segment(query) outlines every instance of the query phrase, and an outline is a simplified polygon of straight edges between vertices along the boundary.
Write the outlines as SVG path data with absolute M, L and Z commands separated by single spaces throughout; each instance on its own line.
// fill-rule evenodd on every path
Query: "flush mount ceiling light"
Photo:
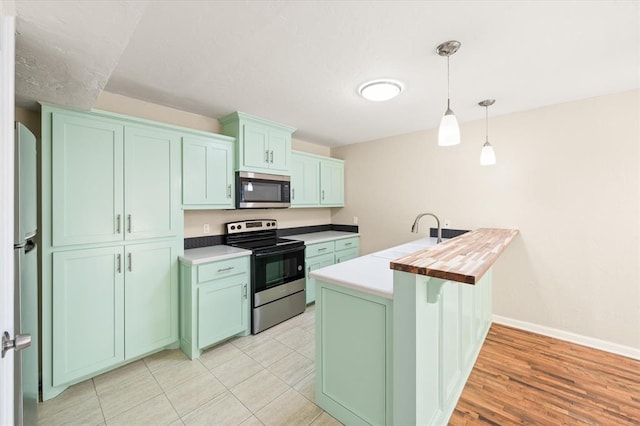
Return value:
M 495 153 L 493 148 L 489 142 L 488 137 L 488 107 L 495 103 L 495 99 L 487 99 L 478 103 L 479 106 L 485 107 L 486 111 L 486 139 L 481 151 L 480 160 L 480 164 L 483 166 L 492 165 L 496 164 L 496 158 Z
M 363 98 L 372 101 L 384 101 L 392 99 L 401 93 L 403 89 L 402 83 L 389 79 L 380 79 L 365 83 L 359 87 L 358 91 Z
M 460 144 L 460 132 L 457 120 L 453 112 L 450 107 L 450 97 L 449 92 L 450 88 L 449 77 L 449 57 L 457 52 L 461 45 L 460 41 L 450 40 L 452 41 L 447 41 L 437 46 L 436 51 L 438 55 L 447 57 L 447 108 L 441 120 L 438 136 L 438 145 L 443 146 L 448 146 Z

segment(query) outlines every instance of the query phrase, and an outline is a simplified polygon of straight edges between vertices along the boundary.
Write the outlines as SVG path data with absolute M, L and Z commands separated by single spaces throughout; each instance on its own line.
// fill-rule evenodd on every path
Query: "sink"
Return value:
M 412 253 L 418 250 L 411 250 L 407 251 L 403 250 L 399 250 L 394 248 L 395 249 L 389 249 L 378 252 L 372 254 L 372 256 L 392 260 L 397 259 L 403 257 Z

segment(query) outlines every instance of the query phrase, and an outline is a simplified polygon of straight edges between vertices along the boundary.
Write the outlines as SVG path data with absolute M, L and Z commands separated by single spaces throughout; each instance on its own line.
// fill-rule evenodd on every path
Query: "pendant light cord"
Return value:
M 486 114 L 486 141 L 488 144 L 488 106 L 485 106 Z
M 447 55 L 447 109 L 450 109 L 450 67 L 449 65 L 450 55 Z

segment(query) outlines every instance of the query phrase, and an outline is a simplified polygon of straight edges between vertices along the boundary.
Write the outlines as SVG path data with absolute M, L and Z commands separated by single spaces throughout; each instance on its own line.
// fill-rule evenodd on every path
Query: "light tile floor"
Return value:
M 304 313 L 257 335 L 235 338 L 205 352 L 200 359 L 191 361 L 179 350 L 166 350 L 71 387 L 55 398 L 38 405 L 38 423 L 44 425 L 76 424 L 89 425 L 246 425 L 338 425 L 342 424 L 314 404 L 314 332 L 314 306 L 310 305 Z

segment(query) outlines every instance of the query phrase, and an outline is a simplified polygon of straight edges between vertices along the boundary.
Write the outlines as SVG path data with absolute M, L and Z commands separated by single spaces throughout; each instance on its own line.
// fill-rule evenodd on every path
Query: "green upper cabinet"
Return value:
M 320 187 L 319 183 L 320 171 L 320 158 L 295 151 L 292 153 L 291 196 L 291 207 L 302 207 L 317 206 L 319 202 Z
M 344 207 L 344 161 L 337 159 L 294 151 L 292 155 L 291 194 L 291 207 Z
M 123 237 L 123 168 L 124 126 L 111 120 L 60 113 L 53 113 L 52 118 L 52 189 L 52 233 L 53 245 L 67 245 L 97 242 L 121 241 Z
M 177 133 L 148 126 L 137 126 L 124 125 L 118 121 L 88 114 L 52 112 L 52 160 L 51 164 L 52 182 L 52 246 L 59 246 L 176 236 L 180 234 L 180 172 L 180 139 Z
M 127 126 L 125 130 L 125 187 L 124 185 L 126 225 L 125 240 L 165 237 L 170 237 L 178 235 L 180 204 L 179 194 L 181 189 L 179 185 L 181 172 L 180 155 L 180 136 L 176 133 L 151 127 Z
M 209 137 L 198 137 L 194 136 L 184 137 L 182 141 L 183 183 L 183 209 L 234 209 L 234 173 L 233 169 L 234 151 L 234 139 L 224 136 L 216 135 Z
M 344 161 L 335 159 L 327 159 L 320 162 L 320 188 L 321 192 L 320 203 L 322 206 L 333 207 L 340 207 L 344 206 Z
M 240 112 L 235 112 L 221 119 L 222 133 L 236 138 L 237 144 L 235 170 L 286 175 L 291 175 L 291 136 L 295 128 L 275 123 Z

